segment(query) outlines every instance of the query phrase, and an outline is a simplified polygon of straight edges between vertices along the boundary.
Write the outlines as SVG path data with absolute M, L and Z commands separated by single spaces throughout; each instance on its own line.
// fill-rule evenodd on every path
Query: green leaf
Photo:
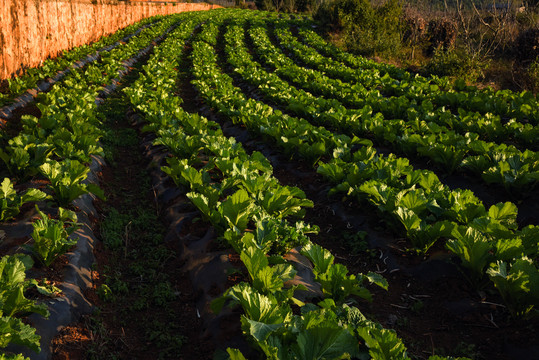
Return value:
M 2 198 L 12 198 L 16 193 L 17 192 L 13 189 L 13 185 L 10 179 L 6 177 L 1 184 Z
M 15 287 L 24 282 L 26 276 L 25 272 L 27 269 L 26 265 L 21 260 L 16 257 L 12 256 L 4 256 L 0 261 L 0 280 L 1 278 L 0 286 L 8 288 L 9 287 Z
M 198 188 L 198 186 L 196 185 L 202 186 L 203 184 L 203 177 L 201 172 L 190 166 L 186 166 L 185 168 L 181 170 L 181 175 L 188 183 L 193 190 Z
M 13 187 L 13 184 L 9 178 L 4 178 L 0 190 L 0 202 L 1 206 L 0 213 L 0 221 L 4 221 L 12 218 L 19 214 L 21 206 L 26 203 L 29 202 L 41 201 L 47 197 L 47 195 L 38 189 L 32 188 L 28 189 L 25 193 L 21 195 L 16 192 Z
M 249 247 L 245 251 L 241 253 L 240 258 L 246 267 L 252 279 L 256 278 L 258 273 L 264 268 L 268 267 L 268 261 L 266 256 L 264 252 L 259 249 L 253 247 Z
M 249 326 L 249 333 L 256 341 L 261 342 L 266 341 L 269 335 L 278 329 L 282 328 L 285 324 L 268 324 L 261 322 L 255 321 L 242 316 L 242 322 L 246 322 Z
M 40 190 L 33 188 L 31 188 L 26 191 L 22 196 L 22 201 L 23 203 L 30 202 L 34 202 L 41 201 L 47 198 L 46 194 Z
M 327 272 L 329 268 L 334 262 L 334 256 L 327 250 L 316 244 L 308 243 L 302 248 L 301 254 L 307 257 L 313 263 L 314 267 L 314 272 L 319 274 L 323 274 Z
M 370 272 L 366 275 L 364 275 L 366 279 L 368 279 L 370 283 L 376 284 L 377 285 L 387 291 L 389 286 L 387 281 L 382 275 L 377 273 Z
M 297 272 L 292 265 L 288 264 L 277 264 L 272 267 L 275 273 L 275 276 L 279 278 L 284 282 L 291 280 L 294 278 Z
M 327 178 L 334 183 L 338 183 L 344 179 L 345 175 L 343 168 L 339 165 L 334 162 L 328 163 L 320 163 L 317 169 L 317 173 Z
M 439 221 L 431 225 L 426 223 L 425 221 L 421 221 L 419 228 L 413 230 L 407 233 L 407 235 L 416 249 L 420 250 L 421 252 L 426 253 L 435 242 L 441 237 L 450 237 L 453 231 L 457 226 L 457 224 L 446 220 L 442 221 Z
M 207 220 L 213 222 L 211 223 L 215 226 L 219 225 L 219 223 L 214 223 L 215 217 L 213 213 L 217 211 L 211 209 L 209 205 L 208 198 L 201 194 L 193 192 L 186 193 L 186 195 L 193 203 Z
M 524 316 L 530 313 L 539 302 L 539 271 L 534 264 L 532 260 L 526 257 L 522 257 L 514 262 L 511 266 L 509 272 L 507 269 L 508 263 L 499 261 L 486 271 L 502 296 L 512 315 L 516 317 Z
M 312 207 L 313 205 L 312 201 L 305 199 L 305 194 L 297 188 L 280 186 L 273 189 L 268 189 L 260 195 L 260 199 L 258 203 L 266 210 L 269 215 L 279 218 L 283 218 L 291 215 L 295 215 L 301 217 L 303 214 L 302 208 L 307 207 Z
M 237 349 L 227 348 L 227 352 L 230 360 L 247 360 L 241 352 Z
M 46 284 L 44 280 L 41 283 L 34 279 L 32 279 L 28 282 L 37 288 L 35 289 L 41 294 L 45 296 L 52 297 L 57 297 L 62 291 L 62 290 L 51 284 L 51 285 Z
M 395 204 L 398 203 L 400 197 L 402 197 L 408 190 L 404 190 L 398 193 L 396 188 L 391 187 L 384 183 L 377 180 L 370 180 L 372 181 L 367 181 L 360 185 L 359 188 L 360 193 L 367 194 L 367 199 L 372 203 L 378 207 L 382 212 L 387 212 L 392 213 L 395 209 Z
M 288 320 L 291 315 L 291 310 L 289 306 L 283 304 L 279 304 L 275 298 L 261 294 L 249 285 L 245 283 L 240 283 L 227 290 L 223 296 L 224 300 L 216 300 L 212 305 L 213 310 L 219 310 L 227 299 L 233 300 L 233 303 L 237 303 L 241 305 L 246 315 L 249 319 L 268 324 L 280 324 Z
M 46 305 L 36 305 L 35 302 L 24 297 L 24 292 L 28 285 L 25 272 L 31 263 L 27 260 L 28 256 L 4 256 L 0 261 L 0 299 L 1 309 L 0 314 L 8 316 L 21 315 L 33 312 L 46 316 L 48 315 L 48 311 Z
M 40 352 L 40 336 L 35 334 L 36 329 L 23 323 L 20 319 L 8 317 L 0 317 L 0 348 L 4 348 L 11 343 L 27 347 L 36 352 Z
M 421 222 L 421 218 L 412 210 L 406 209 L 402 207 L 398 207 L 395 212 L 397 216 L 400 221 L 404 226 L 407 232 L 407 233 L 419 229 Z
M 514 232 L 495 219 L 493 219 L 487 216 L 483 216 L 481 217 L 475 218 L 472 222 L 467 225 L 487 235 L 491 238 L 509 238 L 514 236 Z
M 278 236 L 277 231 L 278 223 L 276 219 L 270 218 L 265 219 L 256 221 L 256 227 L 255 234 L 252 245 L 257 247 L 266 253 L 268 253 L 274 243 L 277 242 Z
M 3 314 L 9 316 L 22 315 L 33 312 L 38 313 L 45 317 L 49 315 L 46 306 L 42 305 L 39 306 L 33 301 L 24 297 L 24 289 L 22 286 L 18 286 L 7 294 L 3 294 L 2 298 L 3 304 L 3 308 L 2 310 Z
M 275 296 L 278 294 L 283 287 L 284 283 L 283 280 L 276 276 L 274 268 L 269 267 L 265 267 L 258 273 L 256 277 L 253 281 L 253 286 L 262 293 L 267 295 L 272 294 Z
M 411 210 L 416 214 L 420 214 L 427 208 L 428 201 L 424 194 L 423 190 L 412 190 L 408 192 L 398 201 L 397 206 L 405 208 Z
M 494 245 L 479 231 L 470 227 L 459 227 L 453 231 L 452 237 L 454 238 L 447 241 L 446 246 L 449 250 L 458 255 L 459 255 L 462 261 L 462 266 L 468 268 L 471 272 L 470 282 L 471 281 L 473 285 L 478 285 L 478 283 L 484 275 L 484 268 L 490 263 L 492 256 L 490 252 Z
M 362 338 L 369 349 L 369 353 L 374 360 L 409 359 L 406 353 L 406 348 L 402 342 L 397 336 L 395 332 L 391 330 L 381 328 L 381 326 L 369 322 L 365 325 L 357 327 L 358 334 Z
M 80 196 L 89 192 L 87 185 L 82 183 L 90 169 L 88 167 L 76 160 L 67 159 L 59 163 L 58 161 L 50 160 L 39 167 L 41 173 L 52 183 L 48 186 L 55 192 L 57 202 L 63 206 L 67 205 Z
M 241 189 L 236 192 L 225 201 L 222 202 L 218 209 L 219 213 L 224 217 L 232 228 L 239 230 L 240 232 L 245 230 L 250 219 L 253 211 L 255 208 L 254 201 L 245 190 Z
M 21 354 L 0 354 L 0 360 L 30 360 L 30 359 L 25 357 Z
M 469 156 L 463 159 L 461 166 L 467 168 L 471 171 L 476 174 L 480 174 L 491 166 L 491 162 L 483 155 L 477 155 L 475 156 Z
M 481 202 L 470 190 L 464 190 L 456 189 L 451 192 L 449 197 L 451 212 L 455 220 L 456 221 L 462 224 L 468 224 L 476 218 L 486 215 L 486 211 L 483 204 Z
M 367 289 L 362 286 L 363 276 L 362 274 L 358 279 L 354 274 L 348 275 L 348 269 L 343 264 L 334 264 L 329 267 L 326 273 L 322 274 L 316 274 L 316 279 L 320 284 L 324 293 L 325 294 L 333 299 L 338 303 L 343 302 L 351 295 L 356 295 L 369 301 L 372 301 L 372 295 Z
M 338 326 L 330 326 L 329 324 L 324 326 L 319 326 L 307 329 L 299 333 L 297 337 L 297 343 L 292 345 L 294 352 L 298 359 L 306 360 L 315 359 L 326 359 L 328 360 L 349 358 L 353 354 L 358 353 L 358 347 L 357 342 L 353 335 L 346 329 Z
M 515 258 L 522 257 L 525 251 L 524 250 L 521 239 L 517 237 L 513 238 L 505 239 L 500 239 L 496 242 L 495 246 L 496 250 L 495 255 L 498 260 L 509 261 L 513 260 Z
M 442 189 L 443 185 L 440 181 L 438 177 L 433 172 L 429 171 L 425 171 L 417 170 L 421 172 L 420 173 L 418 183 L 424 190 L 426 192 L 438 191 Z
M 252 247 L 242 252 L 240 256 L 241 259 L 247 268 L 253 283 L 253 287 L 260 292 L 267 295 L 272 294 L 276 296 L 281 292 L 284 282 L 290 280 L 295 276 L 296 272 L 291 265 L 284 264 L 280 264 L 270 267 L 266 255 L 259 249 Z
M 104 201 L 106 201 L 104 190 L 102 189 L 97 185 L 93 183 L 89 183 L 88 185 L 87 183 L 87 188 L 88 192 L 92 193 L 100 199 Z
M 488 215 L 491 218 L 497 220 L 501 223 L 507 227 L 512 229 L 516 229 L 517 225 L 517 217 L 518 209 L 516 205 L 507 201 L 506 203 L 499 203 L 494 205 L 489 208 Z
M 536 240 L 539 239 L 539 226 L 529 225 L 521 230 L 519 234 L 520 237 L 527 256 L 531 258 L 539 254 L 539 241 Z

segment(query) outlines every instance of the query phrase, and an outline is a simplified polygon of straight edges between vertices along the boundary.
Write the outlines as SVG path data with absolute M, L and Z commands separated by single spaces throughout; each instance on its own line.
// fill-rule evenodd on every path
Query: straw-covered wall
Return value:
M 187 11 L 208 10 L 219 6 L 200 3 L 158 3 L 127 1 L 95 0 L 0 0 L 0 79 L 5 79 L 16 75 L 26 68 L 38 66 L 41 62 L 49 57 L 55 57 L 64 50 L 96 41 L 102 36 L 110 34 L 130 24 L 150 16 L 170 14 Z

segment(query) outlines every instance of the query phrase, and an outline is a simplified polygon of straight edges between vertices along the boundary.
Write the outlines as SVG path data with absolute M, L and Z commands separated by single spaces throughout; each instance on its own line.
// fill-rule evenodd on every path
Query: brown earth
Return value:
M 171 254 L 159 268 L 160 273 L 166 275 L 176 296 L 173 301 L 169 301 L 163 306 L 149 306 L 138 311 L 127 310 L 130 306 L 140 300 L 140 294 L 133 290 L 113 301 L 105 301 L 99 295 L 101 286 L 117 274 L 121 274 L 121 280 L 128 284 L 129 288 L 136 287 L 139 280 L 130 275 L 130 269 L 137 264 L 137 260 L 128 255 L 132 250 L 144 245 L 137 242 L 137 234 L 129 236 L 128 248 L 124 247 L 119 250 L 108 249 L 100 242 L 94 252 L 96 259 L 96 267 L 93 273 L 94 285 L 85 295 L 96 307 L 95 313 L 85 317 L 77 324 L 63 329 L 53 342 L 53 359 L 156 359 L 165 343 L 158 336 L 170 336 L 173 341 L 181 341 L 183 345 L 179 353 L 165 358 L 184 359 L 199 359 L 210 358 L 214 347 L 199 338 L 202 331 L 194 300 L 195 296 L 189 278 L 183 271 L 177 247 L 161 245 Z M 156 212 L 155 207 L 154 194 L 151 188 L 140 187 L 145 183 L 147 160 L 143 158 L 137 143 L 130 146 L 118 147 L 116 157 L 118 163 L 105 168 L 102 174 L 101 185 L 107 195 L 107 202 L 97 204 L 103 219 L 111 208 L 116 208 L 122 213 L 135 206 L 140 202 L 152 212 Z M 127 127 L 125 117 L 113 125 L 117 130 Z M 148 324 L 155 327 L 155 334 L 149 329 Z M 157 223 L 154 231 L 159 231 L 160 227 Z

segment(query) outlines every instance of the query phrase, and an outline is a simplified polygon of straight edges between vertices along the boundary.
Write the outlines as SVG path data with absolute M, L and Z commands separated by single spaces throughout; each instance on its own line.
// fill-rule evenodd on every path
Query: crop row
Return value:
M 377 154 L 369 141 L 334 134 L 322 127 L 316 127 L 301 118 L 291 118 L 263 103 L 248 97 L 233 85 L 233 80 L 218 67 L 216 51 L 210 44 L 216 36 L 218 29 L 214 24 L 213 37 L 207 37 L 207 42 L 194 42 L 193 71 L 197 88 L 207 102 L 220 113 L 236 123 L 241 123 L 262 136 L 270 139 L 285 150 L 315 160 L 322 155 L 333 160 L 319 165 L 318 171 L 332 181 L 339 184 L 336 189 L 374 206 L 393 228 L 407 236 L 418 250 L 425 251 L 440 238 L 447 238 L 446 247 L 459 256 L 471 282 L 476 285 L 485 280 L 486 271 L 506 299 L 510 292 L 516 300 L 510 304 L 515 314 L 529 312 L 537 296 L 518 284 L 525 279 L 535 280 L 538 272 L 531 259 L 537 255 L 537 227 L 530 226 L 518 231 L 516 221 L 517 207 L 510 203 L 499 203 L 488 209 L 468 190 L 451 190 L 442 184 L 433 172 L 426 170 L 414 170 L 407 159 Z M 236 71 L 253 74 L 257 73 L 256 65 L 239 71 L 248 61 L 249 55 L 234 34 L 239 35 L 239 31 L 230 30 L 225 50 Z M 518 274 L 524 278 L 516 280 Z
M 363 108 L 367 105 L 375 112 L 381 113 L 386 121 L 401 118 L 408 122 L 412 127 L 420 120 L 425 121 L 421 126 L 415 125 L 416 130 L 423 128 L 427 125 L 436 129 L 436 124 L 447 128 L 463 135 L 470 132 L 477 133 L 482 140 L 504 142 L 510 140 L 522 148 L 536 145 L 534 141 L 537 135 L 537 128 L 530 124 L 524 124 L 514 120 L 504 120 L 499 113 L 493 111 L 485 114 L 458 107 L 452 110 L 455 106 L 451 104 L 440 104 L 428 98 L 411 99 L 401 96 L 386 96 L 380 89 L 380 85 L 367 89 L 362 83 L 354 84 L 344 83 L 338 79 L 333 79 L 316 70 L 303 68 L 287 59 L 286 66 L 295 66 L 290 73 L 284 73 L 283 76 L 289 76 L 292 81 L 301 74 L 309 74 L 318 77 L 317 88 L 314 84 L 308 89 L 315 93 L 340 100 L 345 106 L 355 108 Z M 297 56 L 303 58 L 307 47 L 293 37 L 282 24 L 275 29 L 282 47 Z M 375 75 L 365 71 L 360 79 L 376 79 Z M 439 86 L 430 84 L 428 90 L 430 94 L 438 92 Z M 327 59 L 317 53 L 317 58 L 322 62 Z M 301 81 L 301 87 L 308 86 L 305 82 Z M 444 91 L 440 94 L 451 94 L 451 92 Z M 417 83 L 415 88 L 422 88 Z
M 101 62 L 89 65 L 85 68 L 71 71 L 64 81 L 42 96 L 36 104 L 41 113 L 40 117 L 27 115 L 22 117 L 20 133 L 8 140 L 8 133 L 2 133 L 7 144 L 0 151 L 0 157 L 6 166 L 2 172 L 8 171 L 13 178 L 4 177 L 0 198 L 2 206 L 0 222 L 16 219 L 24 203 L 36 202 L 37 220 L 33 221 L 32 244 L 28 249 L 34 258 L 21 254 L 2 257 L 0 268 L 0 301 L 2 305 L 0 333 L 0 347 L 4 348 L 10 344 L 22 345 L 39 352 L 39 338 L 32 327 L 23 323 L 20 317 L 31 313 L 48 314 L 47 305 L 37 305 L 35 301 L 25 298 L 24 293 L 29 287 L 36 286 L 40 292 L 52 295 L 58 291 L 32 280 L 26 279 L 25 271 L 33 265 L 33 258 L 42 266 L 48 266 L 58 257 L 76 244 L 76 240 L 69 237 L 78 227 L 76 213 L 63 208 L 71 205 L 72 201 L 90 192 L 103 197 L 102 191 L 98 186 L 85 181 L 90 170 L 89 166 L 94 156 L 104 154 L 98 142 L 103 134 L 101 119 L 96 116 L 97 100 L 103 87 L 125 72 L 127 65 L 135 58 L 146 52 L 178 21 L 178 17 L 168 17 L 152 27 L 145 28 L 130 41 L 102 55 Z M 47 189 L 34 188 L 36 181 L 27 182 L 37 176 L 46 180 Z M 46 205 L 39 201 L 50 199 L 59 207 L 47 206 L 46 214 L 37 207 Z M 2 359 L 22 359 L 21 355 L 3 354 Z M 24 186 L 26 191 L 19 190 Z
M 266 33 L 264 24 L 253 24 L 248 30 L 257 55 L 276 69 L 275 73 L 289 79 L 303 88 L 316 92 L 323 87 L 331 98 L 320 97 L 294 87 L 272 75 L 273 83 L 261 87 L 261 91 L 279 105 L 285 106 L 287 110 L 321 124 L 330 124 L 341 131 L 360 136 L 367 136 L 404 154 L 425 157 L 429 159 L 443 171 L 450 173 L 459 168 L 468 170 L 482 177 L 485 182 L 503 185 L 509 192 L 524 193 L 532 191 L 539 181 L 539 154 L 529 150 L 522 152 L 515 147 L 481 140 L 485 131 L 478 133 L 468 131 L 462 135 L 436 119 L 438 112 L 438 119 L 445 118 L 454 123 L 461 123 L 459 118 L 444 110 L 434 109 L 430 103 L 415 107 L 398 101 L 385 109 L 396 114 L 389 119 L 383 112 L 373 113 L 372 105 L 384 103 L 386 98 L 377 98 L 361 109 L 349 109 L 334 97 L 348 96 L 364 100 L 370 96 L 350 89 L 344 89 L 336 82 L 324 75 L 311 69 L 306 69 L 297 65 L 272 45 Z M 266 81 L 264 72 L 260 71 L 255 75 L 245 72 L 249 80 L 260 83 Z M 395 119 L 405 110 L 407 120 Z M 297 48 L 297 42 L 291 41 L 287 46 Z M 539 127 L 532 127 L 533 132 L 537 132 Z M 536 137 L 530 132 L 530 141 Z M 481 121 L 471 121 L 477 125 Z M 281 37 L 285 37 L 281 31 Z
M 377 88 L 386 96 L 405 97 L 420 102 L 426 100 L 431 101 L 435 107 L 446 107 L 461 111 L 474 112 L 484 115 L 500 116 L 507 121 L 511 119 L 538 126 L 539 116 L 536 110 L 538 106 L 537 98 L 530 92 L 526 91 L 518 93 L 508 90 L 479 89 L 473 86 L 468 86 L 461 80 L 452 83 L 446 78 L 439 78 L 435 76 L 427 78 L 407 72 L 387 64 L 381 64 L 345 53 L 325 41 L 308 27 L 309 23 L 296 21 L 295 25 L 300 27 L 299 31 L 304 42 L 312 48 L 300 46 L 293 52 L 302 56 L 306 63 L 315 68 L 330 72 L 336 77 L 351 83 L 359 82 L 369 88 Z M 319 59 L 319 53 L 327 55 L 325 59 Z M 320 53 L 312 52 L 313 48 Z M 306 54 L 313 55 L 307 58 Z
M 394 333 L 366 319 L 357 308 L 345 305 L 344 301 L 352 294 L 369 299 L 371 294 L 362 285 L 366 280 L 385 287 L 385 281 L 376 274 L 351 276 L 345 266 L 334 264 L 334 257 L 326 250 L 309 242 L 306 234 L 316 230 L 300 221 L 288 222 L 294 218 L 301 218 L 304 207 L 313 206 L 300 189 L 280 185 L 272 175 L 272 167 L 258 151 L 249 155 L 234 139 L 224 137 L 218 125 L 196 114 L 191 114 L 181 110 L 181 99 L 168 95 L 174 92 L 179 58 L 178 50 L 196 24 L 193 19 L 192 27 L 179 30 L 156 51 L 138 82 L 127 91 L 133 104 L 144 116 L 148 128 L 157 134 L 156 145 L 164 145 L 172 155 L 163 170 L 171 176 L 179 187 L 186 189 L 187 195 L 205 218 L 240 256 L 248 272 L 250 283 L 241 282 L 228 289 L 221 298 L 213 302 L 215 312 L 224 306 L 240 305 L 244 311 L 241 320 L 243 332 L 266 357 L 276 359 L 337 358 L 347 354 L 353 356 L 369 355 L 376 359 L 397 357 L 405 358 L 406 348 Z M 303 302 L 295 297 L 296 286 L 288 287 L 284 284 L 296 276 L 296 270 L 281 257 L 289 248 L 302 245 L 302 253 L 313 262 L 316 280 L 320 283 L 325 299 L 317 304 Z M 208 71 L 207 63 L 198 57 L 208 43 L 216 43 L 218 27 L 224 20 L 244 15 L 237 11 L 221 11 L 202 26 L 202 31 L 192 38 L 193 73 Z M 227 349 L 230 358 L 245 359 L 237 349 Z M 293 312 L 293 306 L 300 306 L 301 316 Z M 365 345 L 357 347 L 360 339 Z

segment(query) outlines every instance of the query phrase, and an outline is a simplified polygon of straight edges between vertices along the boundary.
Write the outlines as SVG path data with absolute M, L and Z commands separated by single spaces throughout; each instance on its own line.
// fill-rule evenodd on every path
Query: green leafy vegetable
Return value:
M 36 329 L 22 322 L 21 319 L 1 316 L 0 319 L 0 348 L 4 348 L 11 343 L 28 347 L 29 348 L 36 352 L 40 352 L 40 336 L 35 334 Z M 5 359 L 18 359 L 16 355 L 12 357 L 8 357 Z
M 24 297 L 24 292 L 31 284 L 25 280 L 26 275 L 25 271 L 30 268 L 32 263 L 28 256 L 24 257 L 18 256 L 4 256 L 0 261 L 0 304 L 2 304 L 1 312 L 3 316 L 15 316 L 22 315 L 34 312 L 44 316 L 48 316 L 47 306 L 43 305 L 38 305 L 33 301 Z
M 86 184 L 82 182 L 86 178 L 89 168 L 79 162 L 80 161 L 67 159 L 62 162 L 51 160 L 40 166 L 40 170 L 45 177 L 51 182 L 50 186 L 55 194 L 55 198 L 61 206 L 66 206 L 79 197 L 90 192 L 104 200 L 104 193 L 99 187 L 93 184 Z
M 59 213 L 58 220 L 52 219 L 41 211 L 36 207 L 41 219 L 36 220 L 33 225 L 34 229 L 31 235 L 34 241 L 34 243 L 31 249 L 36 258 L 48 267 L 58 256 L 63 254 L 77 243 L 77 240 L 68 238 L 72 233 L 78 229 L 77 218 L 74 212 L 60 208 L 58 209 Z
M 19 214 L 20 208 L 24 203 L 39 201 L 46 199 L 47 195 L 41 191 L 33 188 L 29 189 L 23 194 L 19 194 L 14 190 L 12 182 L 9 178 L 4 178 L 4 179 L 1 185 L 0 200 L 1 206 L 0 221 L 8 220 Z
M 539 302 L 539 271 L 531 259 L 524 257 L 515 260 L 510 266 L 509 271 L 507 262 L 499 261 L 488 269 L 487 273 L 504 299 L 513 316 L 523 316 L 534 313 L 536 316 L 538 312 L 534 309 Z
M 473 228 L 457 227 L 452 234 L 453 239 L 448 240 L 446 243 L 446 247 L 455 254 L 459 255 L 462 262 L 462 266 L 470 270 L 469 279 L 473 285 L 478 285 L 480 281 L 483 277 L 485 268 L 491 261 L 493 257 L 490 251 L 493 249 L 493 244 L 479 231 Z

